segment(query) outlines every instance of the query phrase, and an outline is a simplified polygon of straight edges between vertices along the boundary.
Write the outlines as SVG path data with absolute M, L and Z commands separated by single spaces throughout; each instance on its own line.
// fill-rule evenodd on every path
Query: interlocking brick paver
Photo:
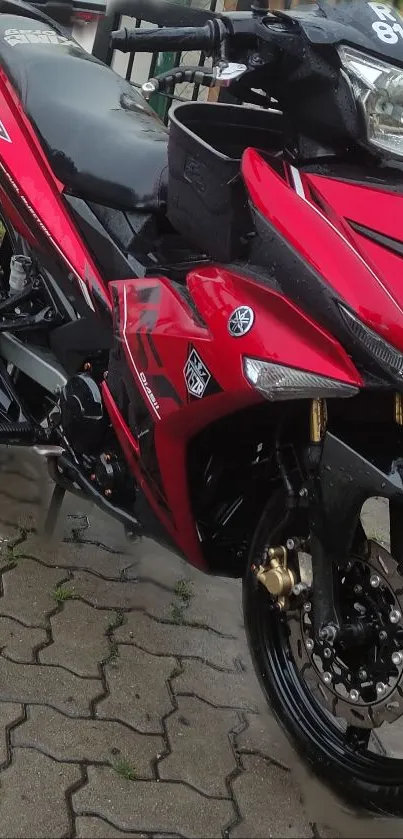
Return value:
M 105 580 L 91 573 L 76 571 L 73 576 L 73 582 L 82 599 L 99 608 L 116 609 L 136 609 L 143 610 L 156 617 L 163 617 L 166 613 L 173 600 L 173 593 L 152 583 L 110 580 Z
M 230 731 L 239 725 L 239 718 L 236 712 L 222 709 L 216 709 L 193 697 L 181 697 L 178 702 L 178 710 L 166 720 L 166 724 L 169 741 L 172 752 L 159 763 L 160 778 L 186 781 L 207 795 L 228 797 L 229 793 L 226 781 L 227 776 L 236 769 L 236 762 L 229 736 Z
M 200 661 L 187 660 L 183 662 L 183 672 L 172 681 L 172 687 L 175 694 L 193 694 L 216 706 L 247 709 L 257 712 L 262 705 L 262 700 L 259 694 L 254 675 L 251 670 L 247 674 L 243 672 L 227 673 L 224 678 L 221 672 Z
M 337 832 L 334 828 L 324 824 L 315 823 L 315 835 L 323 839 L 341 839 L 341 834 Z M 385 839 L 384 834 L 382 839 Z M 370 834 L 367 835 L 370 836 Z
M 125 555 L 125 566 L 129 566 L 133 561 L 133 548 L 135 543 L 127 539 L 124 528 L 120 522 L 104 514 L 91 502 L 82 499 L 78 500 L 74 496 L 67 494 L 63 503 L 63 515 L 59 524 L 59 531 L 62 539 L 70 540 L 74 538 L 78 543 L 98 545 L 100 551 L 107 553 L 113 558 L 119 559 L 119 554 Z
M 18 502 L 0 491 L 0 521 L 24 530 L 29 530 L 35 527 L 40 507 L 31 503 L 23 502 Z
M 190 586 L 191 597 L 185 608 L 182 600 L 175 595 L 174 588 L 169 589 L 161 586 L 156 582 L 139 579 L 122 582 L 114 580 L 103 580 L 91 573 L 76 571 L 74 575 L 74 585 L 82 598 L 98 608 L 133 609 L 144 610 L 149 616 L 168 621 L 172 620 L 172 606 L 176 605 L 183 610 L 184 623 L 192 623 L 209 627 L 217 632 L 228 635 L 243 634 L 240 612 L 240 595 L 239 586 L 222 596 L 223 589 L 227 593 L 227 588 L 215 586 L 216 591 L 214 597 L 214 586 L 210 581 L 208 585 L 197 580 L 197 596 L 194 596 L 194 586 Z M 178 574 L 175 583 L 182 579 Z
M 320 784 L 307 765 L 297 760 L 293 766 L 293 777 L 295 782 L 302 791 L 305 811 L 310 822 L 315 824 L 315 834 L 322 839 L 339 839 L 340 836 L 357 839 L 377 839 L 381 837 L 385 839 L 389 836 L 387 824 L 396 826 L 397 820 L 390 819 L 380 820 L 376 817 L 365 818 L 365 811 L 361 811 L 357 819 L 353 811 L 330 787 Z M 400 832 L 396 835 L 396 839 L 400 839 L 402 832 L 402 823 L 400 819 Z
M 7 739 L 7 732 L 10 726 L 23 719 L 23 708 L 20 704 L 6 703 L 0 703 L 0 765 L 6 762 L 8 758 Z
M 12 763 L 1 775 L 1 803 L 0 836 L 9 839 L 16 837 L 37 839 L 58 839 L 69 832 L 70 825 L 68 809 L 65 794 L 66 790 L 80 779 L 80 768 L 76 765 L 63 764 L 55 762 L 36 751 L 23 749 L 15 749 Z
M 189 602 L 189 606 L 184 613 L 187 621 L 205 624 L 214 628 L 221 633 L 239 637 L 244 641 L 244 628 L 241 605 L 242 601 L 240 581 L 233 579 L 219 580 L 210 577 L 192 568 L 191 574 L 183 575 L 192 581 L 194 595 Z
M 171 657 L 149 655 L 141 650 L 130 646 L 119 646 L 119 658 L 105 666 L 106 677 L 109 688 L 109 695 L 98 703 L 96 714 L 100 718 L 120 720 L 127 723 L 142 732 L 162 732 L 161 718 L 173 709 L 167 682 L 176 665 L 175 659 Z
M 76 820 L 76 836 L 80 839 L 146 839 L 148 834 L 134 833 L 119 830 L 101 819 L 94 817 L 78 817 Z
M 237 749 L 241 752 L 257 752 L 270 759 L 278 762 L 282 765 L 287 767 L 292 760 L 293 752 L 291 747 L 285 735 L 281 730 L 277 722 L 269 712 L 266 712 L 261 715 L 251 714 L 246 714 L 247 728 L 235 735 L 235 742 Z
M 151 580 L 163 587 L 173 590 L 178 579 L 189 577 L 189 567 L 186 562 L 152 540 L 144 538 L 133 544 L 130 568 L 129 566 L 126 571 L 126 578 L 133 581 L 139 579 L 146 579 Z
M 0 750 L 0 837 L 78 837 L 84 839 L 167 839 L 227 835 L 232 837 L 311 836 L 311 821 L 317 836 L 401 836 L 401 821 L 390 831 L 391 818 L 378 833 L 373 821 L 359 820 L 338 803 L 332 809 L 319 782 L 297 772 L 301 766 L 267 709 L 251 664 L 244 637 L 239 581 L 208 578 L 150 540 L 126 541 L 122 526 L 72 495 L 65 498 L 55 537 L 49 540 L 19 528 L 39 525 L 52 490 L 44 465 L 32 452 L 0 449 L 0 568 L 5 592 L 0 598 Z M 76 599 L 66 601 L 59 612 L 52 593 L 62 581 L 75 588 Z M 110 643 L 106 635 L 122 609 L 125 623 L 115 629 Z M 365 511 L 373 529 L 380 529 L 375 507 Z M 123 760 L 135 772 L 136 780 L 125 780 Z M 17 567 L 10 569 L 10 549 L 12 545 Z M 299 789 L 304 789 L 304 806 L 300 805 Z M 72 786 L 72 802 L 76 815 L 68 808 Z
M 83 679 L 59 667 L 16 663 L 7 660 L 0 657 L 0 702 L 19 702 L 37 704 L 48 704 L 59 709 L 69 715 L 74 716 L 80 715 L 89 716 L 89 703 L 102 693 L 102 682 L 98 679 Z
M 144 539 L 132 548 L 135 560 L 125 574 L 129 580 L 150 581 L 173 592 L 178 580 L 187 580 L 190 584 L 192 593 L 198 595 L 191 597 L 185 615 L 186 621 L 207 625 L 224 634 L 232 635 L 242 633 L 243 625 L 241 602 L 241 586 L 238 580 L 231 579 L 221 580 L 209 577 L 191 566 L 178 557 L 168 552 L 149 540 Z M 167 617 L 166 611 L 163 616 Z
M 23 474 L 10 469 L 8 472 L 0 473 L 0 500 L 4 497 L 20 504 L 30 504 L 40 507 L 43 502 L 43 482 L 37 476 L 37 480 L 27 480 Z M 0 502 L 0 510 L 2 503 L 2 499 Z
M 160 834 L 156 833 L 150 834 L 128 832 L 117 829 L 102 819 L 94 817 L 78 817 L 76 820 L 76 834 L 79 839 L 147 839 L 172 839 L 181 839 L 179 834 L 164 833 Z
M 234 817 L 234 809 L 231 801 L 224 799 L 208 799 L 183 784 L 164 782 L 126 781 L 111 769 L 100 767 L 88 767 L 88 784 L 73 794 L 73 808 L 77 814 L 84 813 L 103 817 L 122 830 L 131 831 L 136 830 L 155 833 L 162 832 L 177 832 L 188 837 L 221 837 L 223 829 Z
M 45 481 L 49 480 L 46 468 L 33 450 L 27 449 L 22 449 L 17 446 L 11 446 L 6 448 L 2 448 L 0 452 L 0 482 L 7 483 L 9 474 L 21 476 L 25 481 L 38 483 L 39 480 Z
M 15 661 L 24 662 L 30 662 L 34 660 L 34 652 L 37 647 L 47 641 L 47 632 L 43 629 L 30 627 L 26 627 L 11 618 L 0 616 L 0 646 L 5 656 Z M 1 612 L 2 599 L 0 600 L 0 614 Z
M 1 519 L 1 503 L 0 506 L 0 560 L 1 566 L 7 568 L 12 558 L 10 555 L 10 549 L 17 545 L 22 540 L 23 536 L 20 528 L 10 524 L 5 524 Z
M 77 674 L 83 676 L 97 676 L 99 672 L 99 663 L 106 659 L 110 651 L 109 643 L 105 634 L 110 618 L 110 613 L 103 611 L 99 611 L 88 605 L 77 600 L 70 600 L 65 602 L 62 610 L 51 617 L 51 626 L 53 643 L 42 651 L 39 656 L 41 662 L 62 665 Z
M 119 579 L 123 571 L 130 562 L 130 557 L 119 553 L 111 553 L 96 544 L 73 542 L 60 542 L 56 538 L 48 539 L 30 534 L 24 543 L 15 550 L 15 556 L 32 557 L 39 558 L 46 566 L 55 566 L 62 569 L 81 569 L 88 570 L 105 577 Z
M 0 601 L 0 614 L 16 618 L 24 624 L 32 626 L 43 626 L 46 622 L 46 616 L 57 606 L 52 593 L 54 589 L 66 576 L 64 570 L 50 569 L 31 559 L 18 559 L 16 566 L 2 575 L 4 595 Z
M 128 761 L 138 777 L 153 777 L 151 762 L 164 749 L 164 742 L 161 736 L 140 734 L 129 729 L 121 723 L 89 719 L 75 719 L 67 717 L 51 708 L 43 706 L 31 706 L 28 710 L 28 717 L 26 722 L 15 730 L 12 741 L 18 746 L 26 746 L 39 749 L 55 759 L 62 761 L 105 763 L 113 765 L 121 759 Z
M 245 755 L 242 759 L 244 770 L 233 782 L 233 790 L 243 818 L 242 822 L 230 831 L 231 839 L 267 839 L 271 837 L 288 837 L 294 839 L 313 836 L 312 828 L 308 822 L 290 773 L 268 762 L 262 757 Z
M 234 669 L 234 662 L 237 656 L 241 653 L 245 654 L 247 644 L 238 640 L 225 638 L 211 633 L 208 629 L 159 622 L 140 612 L 134 612 L 127 614 L 124 624 L 115 633 L 116 641 L 135 645 L 150 653 L 180 656 L 190 656 L 204 660 L 217 667 L 225 669 Z

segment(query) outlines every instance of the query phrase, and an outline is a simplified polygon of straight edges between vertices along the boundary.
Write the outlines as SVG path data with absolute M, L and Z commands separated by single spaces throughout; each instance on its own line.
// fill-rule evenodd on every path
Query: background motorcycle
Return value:
M 5 230 L 1 245 L 0 354 L 1 442 L 35 446 L 46 458 L 57 486 L 46 524 L 50 530 L 66 488 L 93 499 L 135 536 L 144 533 L 164 542 L 204 571 L 244 577 L 245 621 L 255 664 L 268 700 L 293 741 L 313 767 L 355 801 L 391 813 L 403 813 L 403 765 L 374 749 L 371 730 L 399 718 L 403 710 L 402 372 L 403 368 L 402 205 L 403 24 L 397 13 L 380 3 L 355 3 L 273 15 L 258 7 L 251 13 L 200 13 L 200 26 L 116 32 L 111 45 L 120 50 L 200 50 L 213 57 L 213 67 L 178 67 L 144 85 L 145 96 L 191 80 L 206 85 L 228 85 L 237 100 L 262 107 L 182 103 L 172 111 L 170 135 L 130 84 L 82 50 L 70 34 L 31 6 L 5 0 L 0 18 L 0 203 Z M 363 503 L 374 495 L 390 501 L 390 551 L 368 539 L 359 518 Z

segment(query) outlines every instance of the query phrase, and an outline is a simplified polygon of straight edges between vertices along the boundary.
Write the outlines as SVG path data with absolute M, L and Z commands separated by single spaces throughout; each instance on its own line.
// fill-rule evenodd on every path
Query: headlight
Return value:
M 343 46 L 339 48 L 339 55 L 344 69 L 349 77 L 356 99 L 360 105 L 366 121 L 367 129 L 367 138 L 370 143 L 385 151 L 403 156 L 403 70 L 390 64 L 377 59 L 351 48 Z
M 392 346 L 376 333 L 360 321 L 357 317 L 341 304 L 339 304 L 339 308 L 347 326 L 352 334 L 369 352 L 379 363 L 388 374 L 403 379 L 403 354 Z
M 254 358 L 244 357 L 244 373 L 246 378 L 263 396 L 272 401 L 284 400 L 326 398 L 336 397 L 340 398 L 353 396 L 358 393 L 358 388 L 336 380 L 298 369 L 275 364 Z

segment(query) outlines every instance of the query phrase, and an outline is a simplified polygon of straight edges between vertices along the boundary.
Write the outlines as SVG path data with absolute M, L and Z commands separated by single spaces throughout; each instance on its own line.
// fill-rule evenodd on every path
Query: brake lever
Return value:
M 239 79 L 247 70 L 247 66 L 244 64 L 232 62 L 224 62 L 215 68 L 216 72 L 216 76 L 215 85 L 221 87 L 228 87 L 233 82 Z
M 209 87 L 218 86 L 223 87 L 227 87 L 234 81 L 240 77 L 247 69 L 246 65 L 229 62 L 220 62 L 219 65 L 213 68 L 206 68 L 198 66 L 194 67 L 186 65 L 181 65 L 163 73 L 156 77 L 150 79 L 142 85 L 141 91 L 145 99 L 149 100 L 153 94 L 164 91 L 174 85 L 181 83 L 192 83 Z

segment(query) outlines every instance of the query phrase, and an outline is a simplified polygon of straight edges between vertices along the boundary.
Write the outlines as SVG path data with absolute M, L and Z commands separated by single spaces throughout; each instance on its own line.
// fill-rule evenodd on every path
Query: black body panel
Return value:
M 109 352 L 113 343 L 112 327 L 109 331 L 96 315 L 91 313 L 86 316 L 62 325 L 54 329 L 50 335 L 50 347 L 66 371 L 68 375 L 72 375 L 82 368 L 84 362 L 90 358 L 101 357 Z
M 133 277 L 134 270 L 128 261 L 121 249 L 112 238 L 85 201 L 74 196 L 65 196 L 68 204 L 76 222 L 101 272 L 107 280 L 127 279 Z M 114 212 L 105 208 L 106 213 Z
M 0 62 L 18 93 L 26 112 L 34 126 L 56 176 L 70 189 L 90 199 L 122 208 L 155 211 L 164 208 L 166 199 L 167 132 L 153 112 L 129 83 L 85 51 L 72 39 L 47 26 L 38 31 L 38 22 L 33 18 L 2 15 L 0 19 Z M 41 32 L 41 42 L 31 44 L 24 32 Z

